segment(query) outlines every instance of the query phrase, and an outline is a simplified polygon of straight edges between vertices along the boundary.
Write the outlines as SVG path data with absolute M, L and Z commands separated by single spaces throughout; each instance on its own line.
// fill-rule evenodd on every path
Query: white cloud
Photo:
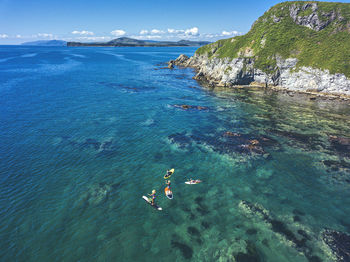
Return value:
M 147 35 L 149 33 L 148 30 L 141 30 L 140 33 L 140 35 Z
M 118 29 L 120 30 L 115 30 L 111 32 L 112 35 L 117 36 L 122 36 L 126 34 L 127 33 L 123 30 L 122 30 Z
M 39 37 L 44 38 L 53 38 L 53 34 L 49 33 L 39 33 L 35 36 Z
M 181 34 L 185 32 L 185 30 L 170 29 L 167 29 L 168 33 L 171 34 Z
M 192 27 L 194 28 L 187 29 L 185 30 L 185 34 L 188 35 L 196 36 L 199 35 L 199 29 L 196 27 Z
M 22 35 L 18 34 L 17 33 L 16 38 L 22 38 Z
M 94 35 L 94 33 L 93 32 L 84 30 L 80 31 L 75 30 L 75 31 L 72 32 L 72 34 L 85 35 Z
M 240 33 L 237 31 L 222 31 L 222 35 L 221 33 L 222 36 L 228 36 L 237 35 Z
M 112 37 L 108 36 L 89 36 L 91 37 L 86 36 L 83 36 L 75 38 L 77 40 L 93 41 L 107 41 L 112 39 Z
M 145 40 L 145 39 L 149 40 L 156 39 L 160 39 L 163 37 L 159 35 L 137 35 L 139 36 L 135 35 L 135 36 L 133 35 L 129 37 L 137 39 L 141 40 Z
M 8 35 L 6 34 L 0 34 L 0 38 L 8 38 Z
M 213 38 L 218 36 L 214 34 L 213 34 L 204 34 L 203 37 L 209 38 Z
M 152 29 L 154 30 L 151 30 L 151 34 L 157 35 L 155 34 L 161 34 L 166 33 L 164 31 L 156 29 Z

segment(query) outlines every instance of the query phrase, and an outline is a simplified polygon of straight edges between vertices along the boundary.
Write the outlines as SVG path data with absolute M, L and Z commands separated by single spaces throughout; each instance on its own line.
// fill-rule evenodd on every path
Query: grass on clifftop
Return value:
M 305 66 L 322 69 L 328 69 L 332 74 L 337 73 L 342 73 L 350 78 L 350 4 L 341 3 L 319 2 L 312 1 L 308 2 L 298 2 L 286 2 L 275 5 L 254 23 L 251 29 L 247 34 L 228 39 L 220 40 L 214 43 L 202 47 L 197 50 L 195 54 L 202 55 L 206 55 L 210 58 L 236 58 L 240 57 L 247 58 L 254 58 L 256 67 L 267 73 L 273 73 L 276 69 L 276 57 L 288 58 L 292 57 L 298 59 L 297 67 Z M 321 22 L 328 21 L 332 13 L 336 15 L 336 19 L 328 24 L 324 29 L 317 31 L 294 22 L 290 14 L 290 8 L 294 5 L 301 8 L 297 15 L 300 17 L 306 17 L 316 13 Z M 311 5 L 305 7 L 306 4 L 311 4 L 316 3 L 318 7 L 317 11 L 313 11 Z

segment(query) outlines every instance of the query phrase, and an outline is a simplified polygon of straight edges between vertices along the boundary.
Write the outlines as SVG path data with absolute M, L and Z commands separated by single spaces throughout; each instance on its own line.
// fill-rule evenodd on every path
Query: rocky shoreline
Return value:
M 321 70 L 319 76 L 311 75 L 305 72 L 301 79 L 293 79 L 293 75 L 289 79 L 280 75 L 278 79 L 272 76 L 268 76 L 258 69 L 254 69 L 252 64 L 248 73 L 245 67 L 243 71 L 243 62 L 239 63 L 238 58 L 231 61 L 227 59 L 209 59 L 205 56 L 201 56 L 196 54 L 190 58 L 182 53 L 177 59 L 168 61 L 168 68 L 174 70 L 175 66 L 182 67 L 189 67 L 196 70 L 196 74 L 193 78 L 199 81 L 206 86 L 211 87 L 244 88 L 264 88 L 275 91 L 287 93 L 292 96 L 295 94 L 308 94 L 310 100 L 323 99 L 327 100 L 350 101 L 350 81 L 343 74 L 334 75 L 330 75 L 325 72 L 326 75 L 322 75 Z M 301 74 L 301 71 L 292 73 L 293 74 Z M 289 66 L 288 71 L 293 70 Z M 231 67 L 234 63 L 236 67 Z M 318 77 L 319 81 L 314 80 Z

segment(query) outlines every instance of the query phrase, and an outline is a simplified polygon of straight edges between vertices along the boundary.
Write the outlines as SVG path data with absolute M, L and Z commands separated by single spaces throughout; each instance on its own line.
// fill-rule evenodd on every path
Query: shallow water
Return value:
M 350 164 L 348 147 L 338 143 L 337 138 L 350 137 L 350 108 L 348 104 L 325 100 L 312 101 L 305 97 L 255 90 L 206 89 L 192 79 L 194 72 L 190 69 L 161 70 L 165 62 L 183 53 L 192 55 L 196 48 L 110 48 L 18 47 L 0 46 L 0 256 L 3 261 L 230 261 L 310 261 L 331 261 L 330 252 L 322 242 L 320 235 L 324 227 L 350 233 Z M 169 201 L 164 194 L 164 172 L 172 167 L 176 170 L 171 179 L 174 199 Z M 156 188 L 158 195 L 156 201 L 164 209 L 160 213 L 145 203 L 141 197 L 149 193 Z M 187 178 L 202 179 L 203 183 L 196 185 L 184 185 Z M 203 107 L 181 108 L 183 104 Z M 257 210 L 268 212 L 268 217 L 262 216 Z

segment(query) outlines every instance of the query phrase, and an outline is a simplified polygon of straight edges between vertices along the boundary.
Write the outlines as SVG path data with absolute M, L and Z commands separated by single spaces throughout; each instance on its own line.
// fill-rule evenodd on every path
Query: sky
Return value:
M 130 37 L 140 39 L 165 40 L 177 41 L 181 39 L 214 41 L 218 39 L 230 37 L 248 32 L 253 22 L 272 6 L 283 1 L 269 0 L 247 0 L 243 1 L 227 0 L 175 0 L 171 1 L 163 0 L 43 0 L 0 0 L 0 44 L 17 44 L 28 41 L 59 39 L 69 41 L 91 42 L 96 41 L 108 41 L 120 37 Z M 349 3 L 350 1 L 340 1 Z

